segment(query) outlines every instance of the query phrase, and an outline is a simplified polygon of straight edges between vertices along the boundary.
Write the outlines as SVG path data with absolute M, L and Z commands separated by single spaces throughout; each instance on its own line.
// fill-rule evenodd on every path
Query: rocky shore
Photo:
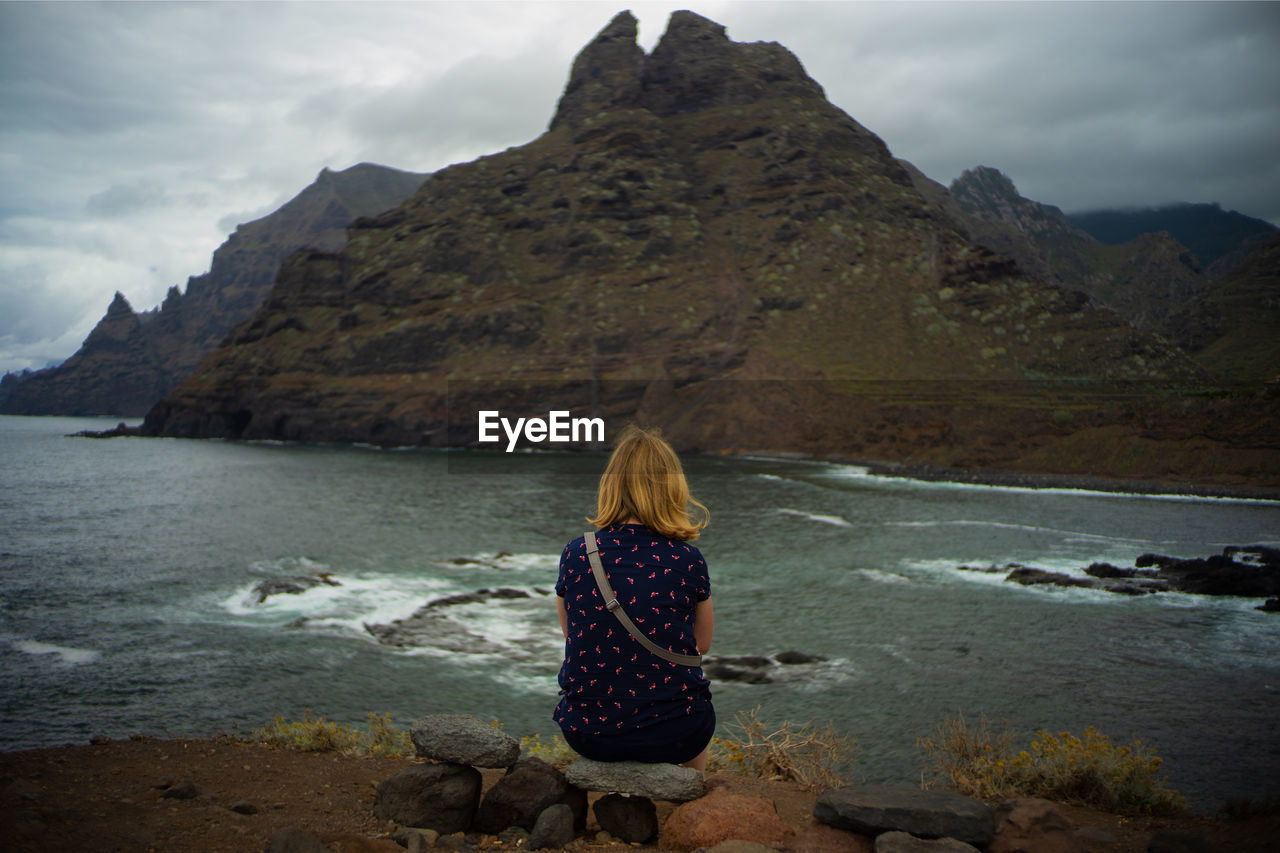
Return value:
M 8 851 L 88 850 L 319 851 L 378 853 L 428 849 L 460 851 L 534 849 L 535 842 L 573 851 L 715 850 L 724 853 L 872 851 L 934 851 L 1134 853 L 1141 851 L 1269 851 L 1280 830 L 1280 816 L 1274 810 L 1237 818 L 1193 816 L 1122 818 L 1082 807 L 1029 799 L 984 804 L 905 786 L 861 786 L 824 792 L 735 773 L 710 773 L 701 784 L 704 792 L 648 788 L 653 808 L 618 801 L 636 799 L 590 788 L 619 782 L 557 771 L 535 759 L 516 759 L 509 769 L 479 769 L 472 777 L 458 761 L 366 758 L 276 749 L 229 739 L 156 739 L 139 735 L 127 740 L 96 739 L 88 745 L 0 754 L 0 834 Z M 386 818 L 396 784 L 405 775 L 466 775 L 465 796 L 479 799 L 469 827 L 448 832 Z M 418 727 L 424 749 L 452 758 L 504 763 L 513 755 L 472 740 L 453 724 Z M 535 837 L 540 815 L 548 810 L 570 821 L 573 835 Z M 650 841 L 624 841 L 633 832 L 652 834 L 655 821 L 658 835 Z M 953 841 L 924 837 L 944 830 Z

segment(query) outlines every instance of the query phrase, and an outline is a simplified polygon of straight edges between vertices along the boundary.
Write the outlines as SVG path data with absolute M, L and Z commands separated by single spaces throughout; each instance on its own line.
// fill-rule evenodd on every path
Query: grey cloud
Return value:
M 126 185 L 115 184 L 105 190 L 91 195 L 86 202 L 86 209 L 89 214 L 99 217 L 107 217 L 131 214 L 164 206 L 171 200 L 163 186 L 153 181 L 143 180 Z

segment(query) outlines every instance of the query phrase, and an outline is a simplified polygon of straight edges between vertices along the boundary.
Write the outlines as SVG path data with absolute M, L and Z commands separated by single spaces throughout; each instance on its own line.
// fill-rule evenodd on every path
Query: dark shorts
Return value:
M 696 758 L 711 741 L 716 723 L 715 710 L 709 710 L 675 718 L 640 729 L 618 734 L 598 735 L 585 735 L 568 731 L 563 732 L 566 743 L 576 752 L 586 758 L 605 762 L 628 761 L 681 764 Z

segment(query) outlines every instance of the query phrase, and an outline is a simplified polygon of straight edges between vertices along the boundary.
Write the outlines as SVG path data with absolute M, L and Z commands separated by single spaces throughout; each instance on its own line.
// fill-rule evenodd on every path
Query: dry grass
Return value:
M 750 771 L 766 780 L 791 780 L 810 787 L 836 787 L 848 781 L 839 768 L 853 762 L 856 756 L 855 739 L 838 732 L 831 722 L 821 728 L 813 721 L 798 725 L 786 721 L 776 727 L 760 719 L 757 705 L 753 710 L 738 713 L 727 727 L 741 733 L 741 737 L 734 744 Z

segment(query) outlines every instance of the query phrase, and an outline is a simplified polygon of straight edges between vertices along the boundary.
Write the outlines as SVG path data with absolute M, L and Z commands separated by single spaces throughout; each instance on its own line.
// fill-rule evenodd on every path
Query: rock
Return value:
M 160 797 L 166 799 L 188 800 L 193 799 L 198 796 L 198 791 L 192 780 L 182 780 L 176 784 L 161 793 Z
M 545 809 L 538 815 L 528 839 L 527 848 L 532 850 L 549 848 L 558 849 L 566 847 L 575 837 L 575 817 L 571 808 L 564 804 L 556 804 Z
M 885 785 L 854 788 L 849 787 L 823 792 L 815 802 L 814 817 L 821 822 L 837 828 L 873 835 L 898 830 L 923 838 L 954 838 L 981 848 L 992 842 L 995 826 L 995 814 L 992 808 L 979 801 L 953 793 L 923 790 L 907 785 Z
M 776 853 L 777 848 L 753 842 L 734 839 L 721 842 L 708 849 L 706 853 Z
M 904 832 L 894 831 L 881 834 L 875 840 L 874 853 L 979 853 L 978 848 L 952 838 L 943 838 L 927 840 L 919 838 Z
M 574 825 L 578 830 L 586 827 L 587 799 L 585 790 L 570 784 L 565 775 L 539 758 L 527 758 L 519 761 L 485 794 L 475 818 L 475 826 L 478 831 L 494 835 L 509 827 L 519 827 L 532 831 L 540 814 L 551 806 L 558 804 L 569 806 L 574 816 Z
M 471 715 L 454 714 L 426 715 L 411 724 L 410 733 L 418 756 L 433 760 L 488 768 L 509 767 L 519 759 L 519 742 L 495 726 L 486 724 Z
M 565 774 L 569 783 L 584 790 L 625 793 L 674 802 L 686 802 L 704 796 L 706 789 L 702 774 L 696 769 L 669 764 L 654 764 L 638 762 L 598 762 L 584 758 L 580 758 L 568 767 Z
M 803 653 L 798 651 L 791 650 L 780 653 L 774 656 L 774 660 L 783 665 L 793 665 L 823 662 L 827 660 L 825 657 Z
M 652 800 L 646 797 L 630 797 L 619 794 L 607 794 L 597 800 L 592 809 L 599 825 L 602 829 L 623 842 L 644 844 L 656 837 L 659 829 L 656 807 Z
M 1271 598 L 1266 600 L 1263 604 L 1256 607 L 1254 609 L 1265 612 L 1280 612 L 1280 598 Z
M 672 811 L 661 831 L 659 847 L 685 851 L 710 847 L 728 840 L 750 841 L 765 845 L 778 845 L 794 832 L 780 819 L 772 802 L 766 798 L 737 795 L 718 790 L 704 798 L 684 803 Z
M 313 834 L 305 830 L 292 827 L 288 827 L 279 830 L 274 834 L 267 848 L 267 853 L 332 853 L 332 848 Z
M 814 823 L 798 832 L 796 836 L 786 844 L 786 853 L 873 853 L 874 839 L 868 836 L 834 828 L 821 823 Z
M 993 840 L 987 848 L 987 853 L 1018 853 L 1032 849 L 1038 853 L 1101 853 L 1110 849 L 1117 839 L 1104 831 L 1092 828 L 1078 829 L 1055 802 L 1037 798 L 1019 798 L 1002 804 L 996 814 L 996 832 Z
M 342 586 L 328 573 L 321 573 L 313 576 L 288 576 L 265 580 L 254 586 L 253 591 L 257 596 L 256 603 L 262 604 L 269 596 L 283 594 L 300 594 L 321 585 L 336 586 Z
M 232 812 L 244 815 L 252 815 L 256 814 L 260 811 L 257 806 L 250 802 L 241 800 L 234 803 L 229 807 Z
M 1027 586 L 1048 584 L 1066 587 L 1078 587 L 1097 588 L 1097 583 L 1088 579 L 1074 577 L 1060 572 L 1054 572 L 1028 567 L 1017 567 L 1006 576 L 1005 580 Z
M 467 830 L 479 804 L 482 780 L 480 773 L 472 767 L 446 763 L 414 765 L 389 777 L 378 786 L 373 810 L 377 817 L 410 826 L 430 828 L 444 834 Z
M 1182 559 L 1153 554 L 1144 554 L 1135 561 L 1137 567 L 1158 566 L 1160 578 L 1179 591 L 1195 594 L 1264 597 L 1280 595 L 1280 561 L 1276 557 L 1276 550 L 1260 546 L 1228 546 L 1222 554 L 1202 559 Z
M 1212 853 L 1217 849 L 1199 834 L 1167 830 L 1163 830 L 1154 834 L 1147 844 L 1147 853 Z
M 440 835 L 436 830 L 413 827 L 399 826 L 390 833 L 391 840 L 402 846 L 412 850 L 415 842 L 419 850 L 433 847 Z

